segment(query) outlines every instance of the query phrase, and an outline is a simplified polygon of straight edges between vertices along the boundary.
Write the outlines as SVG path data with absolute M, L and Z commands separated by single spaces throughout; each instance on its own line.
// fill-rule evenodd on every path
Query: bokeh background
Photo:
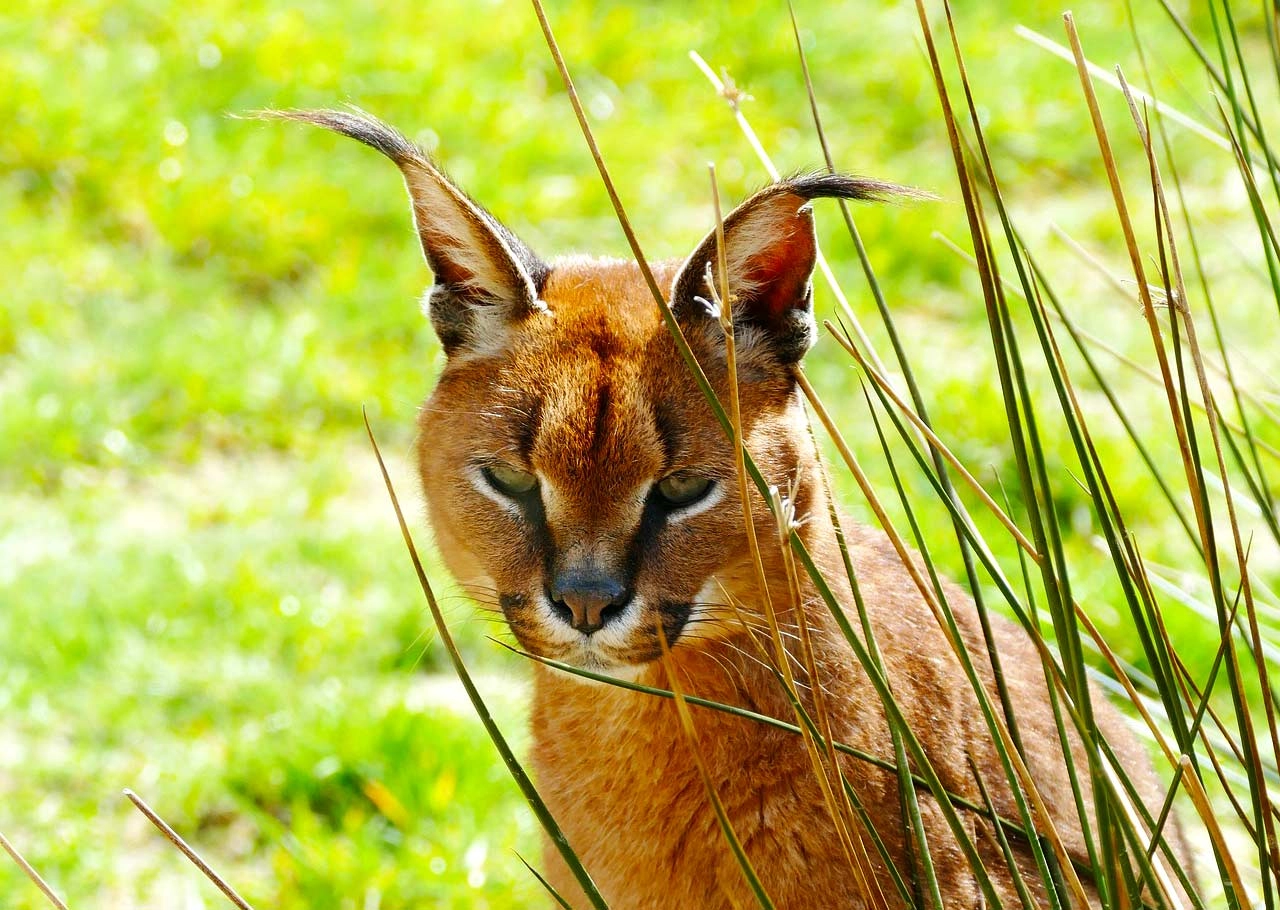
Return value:
M 363 433 L 362 408 L 382 439 L 403 498 L 421 515 L 408 459 L 416 407 L 429 389 L 441 355 L 416 302 L 428 281 L 396 169 L 366 148 L 301 126 L 233 118 L 254 108 L 359 104 L 414 136 L 466 188 L 545 256 L 573 252 L 628 254 L 529 5 L 505 0 L 290 3 L 16 0 L 0 19 L 0 827 L 74 907 L 222 907 L 222 899 L 120 796 L 135 788 L 259 908 L 525 907 L 548 903 L 516 854 L 538 862 L 538 831 L 443 661 Z M 983 481 L 1016 483 L 975 274 L 935 233 L 969 246 L 944 131 L 911 3 L 796 1 L 802 34 L 838 166 L 933 190 L 939 201 L 855 212 L 942 435 Z M 551 2 L 547 8 L 643 247 L 654 258 L 684 255 L 712 224 L 705 163 L 714 160 L 728 201 L 768 180 L 723 103 L 686 55 L 695 48 L 754 97 L 742 108 L 783 171 L 822 165 L 784 4 Z M 1110 286 L 1051 232 L 1056 224 L 1116 268 L 1125 258 L 1075 71 L 1013 31 L 1020 24 L 1064 42 L 1059 8 L 1044 0 L 955 4 L 971 79 L 1015 215 L 1083 326 L 1146 365 L 1151 345 L 1132 295 Z M 1246 198 L 1229 155 L 1189 132 L 1174 131 L 1189 197 L 1207 234 L 1204 253 L 1249 385 L 1275 367 L 1275 349 L 1252 330 L 1263 276 Z M 527 667 L 485 638 L 496 633 L 434 568 L 453 625 L 505 730 L 521 745 Z M 1187 554 L 1118 425 L 1101 416 L 1095 430 L 1122 506 L 1152 561 L 1173 566 Z M 1159 95 L 1209 125 L 1218 117 L 1185 42 L 1154 0 L 1132 0 Z M 851 364 L 828 339 L 811 357 L 810 372 L 879 484 L 888 483 Z M 1110 568 L 1093 547 L 1087 501 L 1063 490 L 1057 517 L 1068 535 L 1078 594 L 1104 626 L 1116 620 Z M 1076 16 L 1090 58 L 1144 80 L 1122 1 L 1095 0 Z M 855 311 L 883 346 L 871 296 L 834 208 L 819 213 L 826 250 Z M 1178 465 L 1160 414 L 1162 392 L 1117 360 L 1104 363 L 1165 464 Z M 1145 188 L 1144 165 L 1118 94 L 1102 96 L 1134 191 Z M 13 866 L 0 861 L 0 906 L 45 906 Z M 939 538 L 938 559 L 958 572 L 942 509 L 921 516 Z M 1265 42 L 1251 4 L 1238 22 L 1250 48 Z M 1203 34 L 1202 4 L 1172 3 Z M 833 313 L 833 297 L 819 285 L 818 310 Z M 1068 442 L 1049 457 L 1062 470 Z

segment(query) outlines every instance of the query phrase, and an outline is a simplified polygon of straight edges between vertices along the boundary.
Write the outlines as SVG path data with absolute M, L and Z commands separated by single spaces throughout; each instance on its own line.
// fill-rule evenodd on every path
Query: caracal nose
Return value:
M 621 614 L 631 596 L 624 585 L 616 579 L 596 573 L 567 572 L 555 580 L 548 593 L 553 609 L 561 619 L 583 634 L 592 634 Z

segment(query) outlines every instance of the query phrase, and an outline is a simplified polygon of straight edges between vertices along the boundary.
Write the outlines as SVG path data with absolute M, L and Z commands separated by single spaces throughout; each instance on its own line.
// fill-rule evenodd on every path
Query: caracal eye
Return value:
M 689 505 L 703 498 L 710 491 L 713 481 L 709 478 L 686 472 L 676 472 L 659 481 L 656 488 L 659 495 L 669 506 L 684 506 Z
M 537 485 L 537 479 L 534 474 L 504 463 L 499 463 L 482 468 L 482 472 L 486 480 L 499 492 L 512 497 L 524 495 L 532 491 Z

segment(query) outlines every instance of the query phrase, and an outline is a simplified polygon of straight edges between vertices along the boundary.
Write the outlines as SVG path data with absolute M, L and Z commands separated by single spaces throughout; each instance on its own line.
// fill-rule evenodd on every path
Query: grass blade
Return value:
M 696 51 L 690 51 L 689 56 L 720 96 L 726 100 L 740 129 L 760 161 L 770 179 L 776 182 L 781 179 L 781 174 L 741 110 L 741 94 L 732 84 L 722 80 Z M 825 256 L 819 247 L 817 251 L 816 265 L 836 299 L 844 318 L 848 320 L 871 358 L 883 369 L 873 344 L 850 305 Z
M 508 771 L 514 779 L 538 820 L 593 906 L 599 910 L 607 910 L 607 904 L 541 797 L 492 717 L 471 677 L 451 635 L 415 547 L 386 466 L 366 414 L 365 426 L 406 546 L 441 640 L 456 674 L 481 722 L 500 755 Z
M 1226 137 L 1168 104 L 1155 98 L 1149 93 L 1135 89 L 1131 92 L 1142 103 L 1154 107 L 1160 114 L 1191 132 L 1205 139 L 1223 151 L 1231 151 L 1231 143 Z M 1048 37 L 1019 24 L 1013 29 L 1016 35 L 1069 63 L 1074 63 L 1071 50 Z M 1085 65 L 1093 77 L 1117 90 L 1121 88 L 1120 83 L 1114 75 L 1098 65 L 1086 60 Z
M 200 857 L 198 853 L 165 822 L 150 806 L 131 790 L 125 789 L 124 794 L 143 815 L 194 865 L 223 893 L 232 904 L 241 910 L 254 910 L 251 906 L 214 870 Z
M 1184 756 L 1182 762 L 1186 787 L 1197 810 L 1209 833 L 1219 860 L 1224 866 L 1234 892 L 1234 897 L 1242 906 L 1255 906 L 1254 902 L 1250 899 L 1230 850 L 1227 846 L 1222 831 L 1206 793 L 1191 765 L 1190 759 Z
M 0 833 L 0 846 L 44 895 L 57 910 L 68 910 L 67 906 L 57 895 L 47 883 L 2 833 Z
M 734 292 L 729 283 L 723 219 L 714 165 L 710 165 L 709 172 L 716 224 L 718 282 L 713 280 L 708 267 L 707 284 L 713 310 L 718 314 L 724 339 L 733 447 L 744 526 L 757 583 L 765 609 L 765 619 L 774 649 L 773 659 L 797 714 L 802 714 L 800 698 L 791 670 L 789 655 L 782 638 L 752 514 L 751 487 L 747 484 L 746 453 L 739 394 L 733 307 Z M 805 727 L 804 740 L 831 819 L 850 867 L 866 889 L 861 860 L 865 862 L 865 851 L 858 857 L 844 816 L 837 807 L 830 780 L 824 768 L 814 739 L 809 732 L 813 725 L 809 720 Z M 811 648 L 805 647 L 809 660 L 809 677 L 815 709 L 826 735 L 822 739 L 831 742 L 830 725 L 826 722 L 820 684 L 813 665 Z M 798 591 L 792 586 L 789 612 L 796 617 L 803 637 L 802 644 L 808 645 Z M 784 513 L 778 502 L 772 502 L 774 514 L 780 518 Z M 785 539 L 782 544 L 785 558 L 788 554 Z M 832 768 L 839 774 L 831 752 Z
M 519 860 L 534 877 L 548 894 L 556 901 L 558 905 L 566 910 L 574 910 L 563 896 L 559 894 L 556 890 L 538 870 L 527 861 L 517 851 L 516 855 Z
M 656 623 L 657 635 L 662 648 L 664 668 L 671 687 L 680 722 L 690 748 L 690 752 L 722 831 L 749 886 L 760 906 L 766 910 L 773 910 L 774 906 L 749 859 L 720 800 L 710 776 L 703 761 L 692 719 L 681 688 L 675 668 L 671 661 L 668 643 L 661 623 Z

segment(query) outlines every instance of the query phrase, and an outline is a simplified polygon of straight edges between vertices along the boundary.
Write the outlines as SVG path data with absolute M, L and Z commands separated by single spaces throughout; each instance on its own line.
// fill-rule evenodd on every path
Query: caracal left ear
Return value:
M 817 339 L 813 315 L 811 279 L 815 264 L 817 247 L 810 199 L 830 197 L 858 200 L 877 200 L 913 192 L 884 182 L 836 174 L 820 174 L 791 178 L 763 188 L 732 211 L 724 220 L 725 251 L 736 338 L 753 346 L 763 345 L 777 362 L 785 365 L 798 362 Z M 671 306 L 681 325 L 692 326 L 711 318 L 698 298 L 710 299 L 706 278 L 708 264 L 714 277 L 719 274 L 716 232 L 711 231 L 682 266 L 673 283 Z
M 492 353 L 502 349 L 510 337 L 510 330 L 523 319 L 546 310 L 538 295 L 550 268 L 501 223 L 455 186 L 421 149 L 396 130 L 362 111 L 344 110 L 262 111 L 262 116 L 303 121 L 351 137 L 381 152 L 398 166 L 405 179 L 422 248 L 435 280 L 427 301 L 428 314 L 446 353 Z

